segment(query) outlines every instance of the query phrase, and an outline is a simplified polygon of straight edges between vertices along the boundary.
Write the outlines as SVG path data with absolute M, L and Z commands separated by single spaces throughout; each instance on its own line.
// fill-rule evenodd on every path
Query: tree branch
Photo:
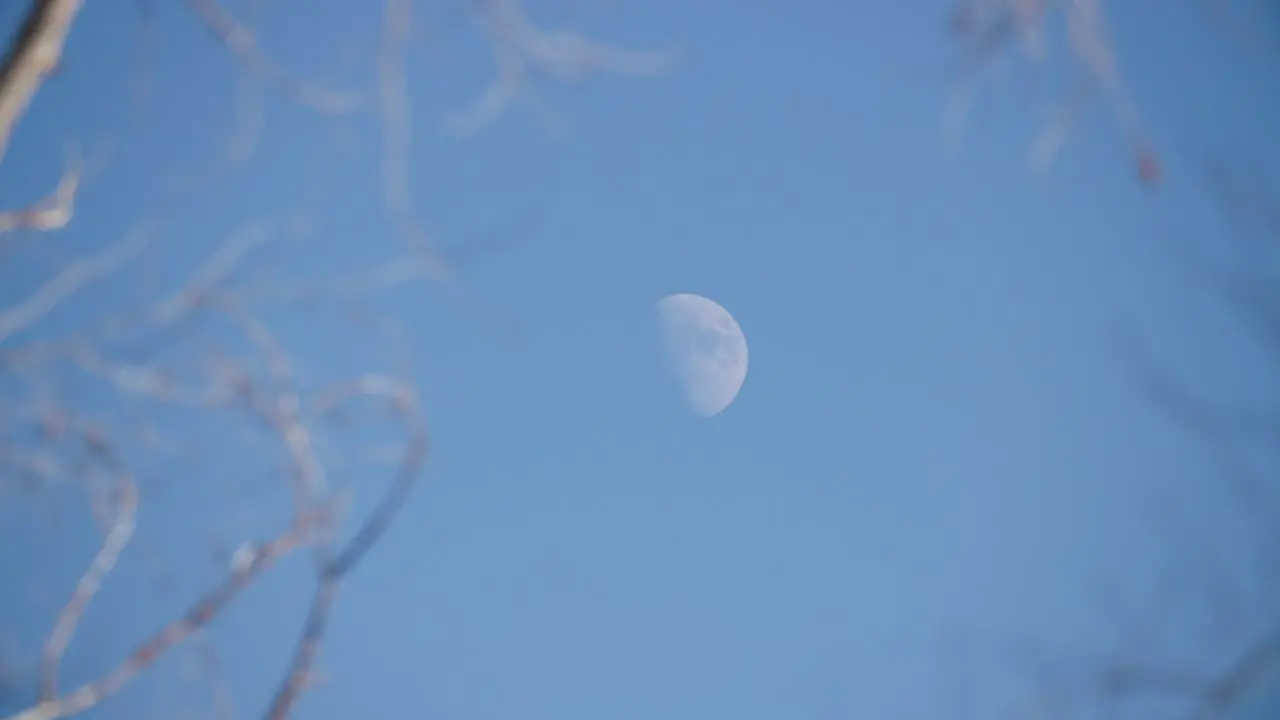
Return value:
M 13 132 L 45 77 L 56 68 L 60 61 L 65 41 L 76 16 L 82 7 L 82 0 L 34 0 L 15 38 L 11 41 L 8 51 L 0 65 L 0 163 L 2 163 Z
M 186 0 L 186 5 L 209 31 L 213 33 L 242 65 L 262 82 L 275 86 L 293 100 L 324 114 L 337 115 L 353 112 L 364 104 L 364 98 L 357 93 L 333 90 L 325 87 L 293 78 L 260 49 L 256 38 L 250 29 L 239 21 L 216 0 Z
M 62 229 L 69 223 L 73 215 L 76 196 L 82 177 L 82 164 L 76 152 L 53 192 L 30 207 L 0 213 L 0 234 L 20 229 L 34 230 L 45 232 Z

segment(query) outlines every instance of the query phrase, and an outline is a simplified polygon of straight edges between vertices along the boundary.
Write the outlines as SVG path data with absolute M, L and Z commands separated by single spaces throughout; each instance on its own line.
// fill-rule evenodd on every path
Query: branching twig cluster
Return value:
M 673 67 L 678 57 L 672 52 L 620 50 L 594 42 L 575 34 L 561 31 L 548 32 L 537 28 L 529 18 L 519 0 L 467 0 L 473 16 L 491 44 L 498 74 L 479 101 L 471 109 L 456 113 L 448 119 L 448 130 L 459 135 L 472 135 L 495 120 L 521 95 L 535 103 L 539 103 L 538 97 L 528 85 L 527 74 L 533 72 L 561 82 L 574 82 L 598 72 L 638 76 L 659 74 Z
M 1164 588 L 1148 607 L 1121 622 L 1151 622 L 1176 600 L 1189 617 L 1178 614 L 1180 635 L 1193 625 L 1203 626 L 1211 646 L 1175 655 L 1158 647 L 1132 647 L 1128 641 L 1116 656 L 1087 659 L 1075 666 L 1066 685 L 1030 678 L 1035 689 L 1012 717 L 1067 719 L 1101 716 L 1144 717 L 1142 709 L 1161 708 L 1163 717 L 1204 720 L 1272 716 L 1243 714 L 1245 708 L 1260 703 L 1259 714 L 1280 708 L 1280 483 L 1280 408 L 1271 396 L 1260 392 L 1245 409 L 1230 407 L 1204 396 L 1147 355 L 1143 347 L 1127 334 L 1119 348 L 1141 391 L 1163 413 L 1208 446 L 1223 472 L 1222 487 L 1233 508 L 1241 547 L 1230 553 L 1231 562 L 1214 560 L 1214 540 L 1196 538 L 1184 527 L 1174 528 L 1174 570 L 1184 581 L 1178 588 Z M 1274 363 L 1280 360 L 1280 219 L 1280 199 L 1268 191 L 1263 177 L 1228 170 L 1215 163 L 1210 176 L 1219 200 L 1233 221 L 1237 255 L 1229 261 L 1199 255 L 1189 267 L 1213 283 Z M 1151 630 L 1162 632 L 1174 629 L 1161 626 Z
M 311 667 L 323 620 L 336 587 L 388 525 L 420 471 L 427 451 L 425 429 L 413 388 L 402 381 L 374 374 L 358 377 L 305 401 L 297 387 L 287 352 L 268 324 L 238 300 L 226 282 L 251 245 L 262 241 L 262 232 L 233 235 L 178 291 L 141 311 L 135 331 L 158 332 L 205 312 L 225 317 L 258 351 L 268 371 L 261 378 L 247 363 L 226 359 L 212 363 L 202 384 L 185 386 L 157 366 L 121 361 L 110 355 L 111 344 L 93 335 L 30 344 L 0 343 L 5 368 L 14 373 L 50 373 L 58 363 L 68 363 L 103 380 L 118 393 L 187 408 L 236 413 L 253 418 L 279 438 L 289 460 L 294 516 L 288 528 L 264 543 L 244 545 L 233 559 L 229 574 L 184 614 L 158 630 L 112 671 L 66 694 L 57 692 L 57 668 L 78 621 L 132 534 L 138 493 L 114 437 L 76 417 L 74 402 L 63 402 L 4 418 L 14 431 L 0 439 L 0 464 L 7 472 L 37 473 L 44 482 L 74 475 L 87 462 L 115 476 L 116 516 L 100 551 L 58 619 L 43 652 L 39 702 L 14 717 L 31 720 L 65 717 L 87 710 L 118 691 L 164 653 L 202 629 L 248 585 L 287 554 L 307 546 L 321 552 L 317 605 L 295 662 L 283 683 L 270 715 L 285 716 Z M 311 426 L 356 397 L 379 398 L 408 431 L 399 479 L 347 548 L 330 551 L 336 510 L 312 438 Z M 115 271 L 143 245 L 135 236 L 129 243 L 110 246 L 106 253 L 72 265 L 22 303 L 6 312 L 6 339 L 26 329 L 91 280 Z M 69 434 L 83 449 L 74 462 L 65 440 Z M 35 429 L 35 438 L 20 436 L 23 429 Z
M 955 0 L 949 29 L 962 50 L 961 68 L 945 116 L 948 134 L 958 136 L 974 100 L 978 77 L 1002 51 L 1014 44 L 1032 65 L 1040 64 L 1048 54 L 1047 34 L 1052 15 L 1059 14 L 1066 22 L 1066 41 L 1078 74 L 1067 98 L 1060 104 L 1032 143 L 1028 159 L 1033 168 L 1042 172 L 1052 164 L 1089 101 L 1101 96 L 1119 124 L 1134 159 L 1138 178 L 1152 188 L 1161 180 L 1161 165 L 1148 139 L 1139 114 L 1117 65 L 1103 0 Z
M 0 303 L 0 488 L 68 486 L 89 494 L 103 531 L 102 545 L 57 617 L 40 657 L 37 698 L 7 720 L 51 720 L 77 715 L 104 702 L 181 644 L 200 648 L 201 664 L 212 672 L 219 662 L 204 632 L 229 604 L 285 557 L 306 549 L 315 565 L 316 587 L 296 650 L 264 714 L 271 719 L 288 717 L 301 694 L 316 681 L 317 655 L 339 587 L 385 533 L 422 471 L 428 452 L 426 424 L 413 382 L 372 371 L 312 391 L 299 379 L 298 362 L 266 309 L 303 299 L 299 294 L 250 288 L 240 278 L 257 251 L 290 234 L 288 224 L 265 221 L 245 223 L 172 291 L 96 317 L 85 300 L 94 288 L 125 278 L 170 229 L 169 210 L 142 219 L 123 237 L 62 266 L 27 293 Z M 80 621 L 121 557 L 152 506 L 135 470 L 145 452 L 119 406 L 140 402 L 161 409 L 249 424 L 265 430 L 286 459 L 281 485 L 291 500 L 288 524 L 266 539 L 242 541 L 221 577 L 182 614 L 163 623 L 117 664 L 76 688 L 61 688 L 58 673 Z M 324 116 L 357 113 L 373 105 L 383 124 L 384 207 L 399 237 L 400 252 L 384 265 L 342 277 L 273 285 L 307 287 L 307 297 L 349 302 L 414 280 L 451 284 L 451 271 L 430 241 L 414 209 L 410 178 L 411 120 L 406 69 L 412 0 L 386 0 L 375 92 L 340 91 L 295 78 L 265 52 L 253 30 L 257 3 L 240 20 L 217 0 L 185 0 L 189 15 L 212 33 L 252 87 L 264 86 Z M 475 0 L 470 7 L 499 60 L 499 78 L 479 108 L 451 125 L 473 133 L 496 116 L 523 88 L 526 67 L 565 81 L 596 70 L 640 74 L 658 71 L 668 58 L 615 51 L 566 33 L 543 33 L 534 27 L 517 0 Z M 338 543 L 344 498 L 335 488 L 316 439 L 318 429 L 339 419 L 356 402 L 373 403 L 404 430 L 396 474 L 385 494 L 344 545 Z M 56 68 L 82 3 L 78 0 L 33 0 L 0 68 L 0 158 L 43 81 Z M 52 194 L 29 208 L 0 213 L 0 231 L 55 231 L 71 225 L 77 192 L 83 192 L 83 167 L 76 156 Z M 243 350 L 239 353 L 195 350 L 194 360 L 175 346 L 212 321 L 228 331 Z M 256 120 L 250 120 L 229 166 L 234 171 L 257 145 Z M 85 325 L 68 331 L 50 319 L 66 307 L 91 316 Z M 91 380 L 106 392 L 90 402 L 69 389 L 68 378 Z M 231 707 L 223 687 L 220 705 Z

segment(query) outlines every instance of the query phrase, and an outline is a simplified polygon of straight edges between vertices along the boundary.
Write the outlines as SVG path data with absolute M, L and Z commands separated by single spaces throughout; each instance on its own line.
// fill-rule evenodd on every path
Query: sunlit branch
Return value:
M 154 232 L 154 226 L 145 225 L 130 233 L 122 240 L 99 253 L 76 261 L 69 265 L 25 300 L 14 306 L 0 311 L 0 344 L 10 337 L 46 315 L 89 283 L 115 272 L 128 260 L 141 251 L 151 242 Z
M 39 698 L 42 703 L 50 701 L 56 696 L 57 673 L 59 664 L 78 623 L 105 577 L 115 566 L 121 553 L 134 533 L 137 502 L 137 492 L 132 478 L 126 473 L 120 477 L 120 498 L 114 523 L 106 535 L 100 550 L 81 579 L 72 597 L 62 610 L 46 643 L 42 658 L 42 672 Z
M 178 383 L 172 374 L 149 364 L 126 362 L 110 357 L 104 350 L 104 342 L 110 331 L 118 333 L 122 329 L 141 330 L 145 336 L 165 330 L 200 310 L 213 310 L 229 301 L 221 296 L 230 292 L 228 285 L 230 278 L 252 251 L 273 239 L 274 229 L 265 223 L 250 223 L 226 238 L 212 255 L 173 293 L 147 306 L 132 318 L 112 318 L 104 321 L 98 329 L 59 339 L 33 342 L 9 348 L 0 357 L 0 368 L 15 370 L 37 368 L 65 360 L 84 371 L 105 381 L 121 393 L 147 398 L 168 404 L 192 408 L 225 407 L 236 398 L 236 388 L 231 384 L 214 378 L 196 385 Z M 39 292 L 28 301 L 33 307 L 27 315 L 37 315 L 34 301 L 42 297 Z
M 420 416 L 417 399 L 411 388 L 385 376 L 367 375 L 322 395 L 317 404 L 317 413 L 327 414 L 343 403 L 360 396 L 379 398 L 389 401 L 393 414 L 404 424 L 407 434 L 405 451 L 396 477 L 379 503 L 347 544 L 335 554 L 327 557 L 320 566 L 317 588 L 291 663 L 264 716 L 268 720 L 282 720 L 288 716 L 298 698 L 313 680 L 313 671 L 333 603 L 342 579 L 353 570 L 383 535 L 403 506 L 425 463 L 429 448 L 426 426 Z
M 208 624 L 242 589 L 287 552 L 321 540 L 332 523 L 332 509 L 316 503 L 325 490 L 313 473 L 324 471 L 315 456 L 301 414 L 301 405 L 291 385 L 291 371 L 286 355 L 267 327 L 243 309 L 219 303 L 215 308 L 231 315 L 255 346 L 266 355 L 277 393 L 254 391 L 235 394 L 279 433 L 289 451 L 299 478 L 308 480 L 295 496 L 296 510 L 290 529 L 275 540 L 262 546 L 244 545 L 233 557 L 230 573 L 222 584 L 207 594 L 188 613 L 153 635 L 112 671 L 66 695 L 57 697 L 52 670 L 46 670 L 39 703 L 13 717 L 19 720 L 49 720 L 81 713 L 117 692 L 158 657 Z M 382 533 L 402 503 L 426 456 L 425 431 L 419 419 L 412 391 L 390 379 L 371 374 L 323 394 L 316 402 L 316 413 L 329 414 L 340 403 L 357 396 L 382 397 L 389 400 L 395 413 L 409 428 L 409 445 L 401 473 L 385 498 L 343 551 L 335 557 L 324 551 L 321 568 L 322 584 L 298 655 L 273 707 L 284 713 L 307 684 L 332 590 Z M 46 668 L 53 668 L 90 593 L 81 590 L 60 622 L 46 653 Z M 120 546 L 120 531 L 111 532 L 103 556 L 117 557 Z M 93 570 L 81 587 L 95 587 L 102 571 Z
M 117 391 L 123 394 L 144 397 L 170 405 L 189 408 L 214 408 L 228 406 L 237 396 L 233 386 L 212 380 L 198 387 L 183 386 L 173 380 L 172 375 L 149 365 L 127 363 L 106 359 L 91 345 L 73 347 L 66 353 L 72 362 L 86 372 L 104 380 Z
M 85 713 L 121 691 L 182 644 L 206 638 L 211 621 L 286 555 L 311 550 L 317 574 L 315 592 L 290 662 L 265 712 L 267 718 L 286 718 L 319 676 L 316 663 L 340 586 L 384 536 L 421 476 L 429 451 L 426 421 L 413 385 L 385 375 L 365 374 L 309 398 L 297 376 L 305 360 L 291 355 L 270 300 L 298 301 L 323 293 L 354 306 L 362 296 L 424 279 L 454 288 L 453 269 L 434 245 L 414 207 L 408 62 L 414 0 L 386 0 L 377 63 L 383 205 L 401 246 L 391 259 L 363 270 L 348 268 L 315 284 L 315 293 L 291 291 L 296 282 L 275 275 L 262 279 L 264 293 L 252 293 L 240 274 L 257 250 L 290 231 L 282 223 L 250 222 L 225 238 L 192 274 L 152 295 L 134 296 L 105 311 L 88 301 L 91 285 L 109 278 L 129 284 L 125 291 L 146 287 L 141 256 L 162 224 L 169 228 L 177 202 L 235 170 L 222 158 L 193 181 L 168 187 L 163 207 L 119 242 L 111 238 L 0 308 L 0 371 L 7 386 L 0 400 L 0 473 L 45 485 L 64 483 L 89 491 L 93 520 L 105 530 L 102 546 L 57 617 L 40 656 L 36 702 L 5 720 L 53 720 Z M 154 630 L 117 662 L 78 686 L 59 688 L 59 669 L 87 609 L 132 537 L 138 497 L 133 475 L 121 481 L 119 502 L 108 501 L 101 467 L 116 470 L 125 458 L 155 452 L 144 433 L 127 431 L 137 408 L 144 412 L 181 410 L 249 425 L 266 436 L 282 459 L 293 515 L 267 542 L 241 542 L 223 573 L 180 617 L 156 619 Z M 515 0 L 469 4 L 499 61 L 498 91 L 533 97 L 530 82 L 536 75 L 567 83 L 600 72 L 646 76 L 664 70 L 675 59 L 671 54 L 618 51 L 569 34 L 536 29 Z M 371 511 L 350 534 L 339 534 L 344 497 L 329 487 L 334 469 L 323 462 L 321 424 L 340 422 L 343 409 L 363 399 L 379 404 L 404 432 L 403 445 L 394 445 L 394 475 Z M 257 101 L 262 86 L 323 114 L 350 114 L 361 108 L 365 97 L 298 80 L 264 52 L 252 22 L 263 0 L 242 2 L 235 17 L 219 0 L 184 0 L 187 9 L 216 39 Z M 31 0 L 22 29 L 14 39 L 0 75 L 0 157 L 43 77 L 55 67 L 81 1 Z M 52 231 L 69 225 L 79 192 L 94 170 L 84 171 L 77 156 L 52 193 L 32 206 L 0 214 L 0 230 Z M 257 140 L 259 108 L 242 102 L 242 121 L 238 158 L 246 158 Z M 229 346 L 187 343 L 206 321 L 233 331 Z M 196 644 L 206 674 L 221 675 L 211 644 Z M 62 330 L 61 315 L 74 303 L 88 305 L 71 330 Z M 216 705 L 225 717 L 231 714 L 230 692 L 224 681 L 216 687 Z M 148 33 L 157 4 L 141 0 L 137 3 Z M 102 395 L 79 393 L 83 379 Z
M 404 69 L 413 19 L 411 0 L 386 0 L 378 65 L 380 111 L 382 123 L 383 154 L 382 158 L 384 207 L 414 263 L 430 280 L 445 281 L 451 277 L 451 270 L 439 256 L 431 239 L 423 229 L 413 207 L 409 166 L 411 158 L 411 108 Z
M 208 301 L 214 292 L 223 285 L 247 255 L 273 239 L 274 231 L 269 225 L 260 222 L 247 224 L 229 236 L 212 255 L 178 291 L 153 306 L 148 319 L 153 328 L 159 328 L 173 324 L 186 314 Z
M 293 371 L 287 355 L 269 327 L 261 320 L 234 303 L 226 303 L 221 306 L 265 357 L 273 380 L 273 392 L 251 404 L 253 411 L 279 434 L 291 458 L 294 471 L 291 486 L 295 519 L 310 515 L 314 506 L 328 491 L 326 472 L 315 451 L 309 431 L 301 416 L 301 404 L 293 380 Z M 327 528 L 316 528 L 324 533 Z
M 81 180 L 82 166 L 77 156 L 63 173 L 53 193 L 29 207 L 0 213 L 0 234 L 20 229 L 33 230 L 45 232 L 62 229 L 69 223 L 73 215 L 76 196 Z
M 97 680 L 85 684 L 70 693 L 54 699 L 43 700 L 29 708 L 11 716 L 6 720 L 53 720 L 82 713 L 120 691 L 127 683 L 157 660 L 160 656 L 205 626 L 238 596 L 240 592 L 286 555 L 300 547 L 309 528 L 303 524 L 294 526 L 273 540 L 253 548 L 240 563 L 234 565 L 224 580 L 195 603 L 184 615 L 165 626 L 143 642 L 121 663 Z
M 15 127 L 28 108 L 32 99 L 46 76 L 55 69 L 60 61 L 67 36 L 76 17 L 82 6 L 82 0 L 34 0 L 16 36 L 11 40 L 6 54 L 0 65 L 0 163 L 2 163 Z

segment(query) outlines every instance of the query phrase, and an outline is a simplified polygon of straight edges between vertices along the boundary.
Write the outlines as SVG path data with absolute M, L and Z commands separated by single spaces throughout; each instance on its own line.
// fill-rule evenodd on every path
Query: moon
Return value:
M 685 399 L 692 410 L 699 416 L 710 417 L 720 413 L 734 401 L 745 381 L 748 367 L 748 346 L 742 330 L 731 314 L 716 302 L 695 294 L 680 293 L 668 295 L 659 300 L 656 306 L 668 361 L 680 381 Z

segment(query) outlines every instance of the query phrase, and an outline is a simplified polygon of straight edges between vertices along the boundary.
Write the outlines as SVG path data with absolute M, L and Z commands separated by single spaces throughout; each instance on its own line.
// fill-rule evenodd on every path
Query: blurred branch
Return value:
M 184 396 L 212 406 L 243 407 L 262 420 L 279 436 L 291 457 L 294 517 L 288 530 L 263 546 L 244 545 L 232 560 L 232 573 L 182 617 L 161 629 L 112 671 L 62 697 L 56 693 L 56 668 L 81 614 L 131 533 L 134 498 L 130 484 L 127 508 L 108 535 L 101 552 L 60 617 L 46 645 L 38 704 L 13 717 L 25 720 L 49 719 L 79 714 L 116 692 L 168 650 L 201 629 L 263 571 L 293 549 L 323 541 L 332 526 L 332 503 L 322 501 L 327 492 L 324 470 L 314 450 L 302 414 L 303 405 L 293 385 L 292 366 L 283 347 L 268 326 L 226 292 L 217 292 L 244 255 L 270 237 L 259 223 L 231 236 L 178 292 L 153 306 L 143 317 L 152 329 L 168 326 L 199 307 L 227 316 L 266 360 L 270 383 L 256 383 L 247 372 L 227 364 L 223 372 L 231 381 L 221 392 L 182 395 L 154 369 L 111 362 L 92 343 L 69 342 L 44 359 L 62 356 L 111 381 L 115 388 L 170 402 Z M 406 494 L 408 485 L 424 461 L 425 441 L 411 392 L 387 378 L 368 376 L 322 396 L 317 404 L 323 412 L 339 401 L 356 394 L 388 397 L 414 432 L 402 477 L 347 550 L 325 565 L 325 586 L 334 586 L 381 533 Z M 123 259 L 142 249 L 137 235 L 91 259 L 72 264 L 31 298 L 6 314 L 9 335 L 35 321 L 89 280 L 114 270 Z M 301 689 L 292 685 L 281 696 L 281 707 L 288 707 Z M 16 459 L 31 458 L 27 463 L 51 473 L 58 470 L 37 462 L 39 456 L 13 454 Z M 306 669 L 311 665 L 304 654 L 298 666 Z
M 33 0 L 18 33 L 10 42 L 7 53 L 0 63 L 0 164 L 4 158 L 13 132 L 45 77 L 56 68 L 61 59 L 64 43 L 77 14 L 82 6 L 82 0 Z
M 247 374 L 231 367 L 239 390 L 220 396 L 230 405 L 240 404 L 266 423 L 280 437 L 291 459 L 294 517 L 287 531 L 262 546 L 244 545 L 232 559 L 231 571 L 222 584 L 205 595 L 193 608 L 146 640 L 114 670 L 64 696 L 56 695 L 56 667 L 80 616 L 104 574 L 112 566 L 132 528 L 132 504 L 108 536 L 104 548 L 56 624 L 45 651 L 40 699 L 36 705 L 12 717 L 16 720 L 50 720 L 82 713 L 115 693 L 168 650 L 201 629 L 267 568 L 296 548 L 312 545 L 320 548 L 319 564 L 320 582 L 296 656 L 269 710 L 270 717 L 285 717 L 307 684 L 338 582 L 353 569 L 384 532 L 403 503 L 425 460 L 427 449 L 426 433 L 414 393 L 407 385 L 380 375 L 367 375 L 324 392 L 316 398 L 314 412 L 321 416 L 332 414 L 340 404 L 357 397 L 382 398 L 407 429 L 407 447 L 399 475 L 379 505 L 342 550 L 334 554 L 324 550 L 333 527 L 334 503 L 321 501 L 328 494 L 324 470 L 314 450 L 302 413 L 303 404 L 293 386 L 292 367 L 285 350 L 265 322 L 223 295 L 211 307 L 229 317 L 266 359 L 271 383 L 254 383 Z M 157 307 L 189 309 L 227 274 L 249 244 L 240 234 L 240 242 L 228 242 L 194 276 L 180 296 L 188 299 L 176 304 L 166 301 Z M 147 382 L 145 373 L 122 387 L 150 392 L 159 383 Z M 169 323 L 181 313 L 175 310 L 151 315 Z M 99 366 L 96 357 L 81 361 L 92 368 Z
M 308 528 L 295 526 L 276 538 L 253 549 L 246 559 L 234 567 L 222 582 L 203 596 L 186 614 L 163 627 L 140 645 L 120 664 L 97 680 L 83 685 L 72 692 L 57 698 L 44 700 L 12 716 L 7 720 L 52 720 L 82 713 L 120 690 L 139 673 L 157 660 L 162 654 L 204 627 L 249 585 L 284 556 L 301 545 Z
M 543 31 L 535 26 L 526 13 L 520 0 L 467 0 L 473 19 L 490 43 L 499 74 L 470 109 L 452 114 L 447 121 L 448 131 L 458 135 L 473 135 L 494 121 L 522 94 L 536 100 L 536 96 L 527 85 L 527 73 L 531 71 L 562 82 L 575 82 L 597 72 L 636 76 L 654 76 L 665 72 L 677 65 L 677 55 L 669 51 L 632 51 L 613 48 L 564 31 Z
M 72 218 L 76 196 L 82 177 L 83 167 L 78 153 L 72 153 L 72 157 L 53 192 L 32 206 L 23 209 L 0 212 L 0 234 L 20 229 L 42 231 L 47 232 L 64 228 Z
M 1041 687 L 1027 699 L 1042 711 L 1052 699 L 1054 717 L 1078 717 L 1071 713 L 1091 702 L 1097 711 L 1155 702 L 1188 720 L 1225 720 L 1258 694 L 1269 700 L 1280 685 L 1280 605 L 1280 487 L 1275 483 L 1280 454 L 1280 410 L 1273 395 L 1255 392 L 1249 407 L 1237 408 L 1206 396 L 1155 359 L 1132 328 L 1125 325 L 1113 340 L 1119 359 L 1146 400 L 1206 444 L 1226 478 L 1228 494 L 1239 514 L 1235 528 L 1248 534 L 1248 552 L 1257 553 L 1259 565 L 1241 574 L 1258 573 L 1260 578 L 1231 579 L 1227 571 L 1206 558 L 1211 551 L 1192 543 L 1173 554 L 1180 566 L 1189 565 L 1196 583 L 1185 588 L 1209 615 L 1207 625 L 1226 662 L 1196 661 L 1162 662 L 1155 651 L 1135 648 L 1126 651 L 1138 657 L 1090 662 L 1083 673 L 1084 681 L 1065 693 L 1060 687 Z M 1227 260 L 1210 253 L 1179 252 L 1177 257 L 1226 299 L 1228 309 L 1243 319 L 1248 334 L 1259 339 L 1264 357 L 1280 361 L 1280 225 L 1276 221 L 1280 201 L 1262 175 L 1235 172 L 1218 163 L 1211 163 L 1209 177 L 1216 199 L 1232 224 Z M 1244 613 L 1251 600 L 1258 611 Z M 1186 527 L 1177 530 L 1180 537 L 1190 535 Z M 1239 547 L 1229 553 L 1238 558 Z
M 1253 60 L 1264 62 L 1271 62 L 1275 60 L 1276 39 L 1273 33 L 1268 33 L 1263 24 L 1240 12 L 1239 4 L 1233 0 L 1204 0 L 1211 14 L 1212 20 L 1222 26 L 1223 30 L 1231 36 L 1236 46 L 1250 55 Z M 1253 4 L 1255 12 L 1266 13 L 1268 4 L 1275 5 L 1270 0 L 1259 0 Z
M 1280 628 L 1265 634 L 1247 648 L 1220 674 L 1195 673 L 1142 663 L 1118 663 L 1098 671 L 1094 680 L 1099 697 L 1109 703 L 1142 696 L 1165 697 L 1181 700 L 1191 709 L 1187 716 L 1188 720 L 1224 720 L 1241 699 L 1251 691 L 1260 689 L 1259 682 L 1265 678 L 1267 672 L 1280 668 Z
M 114 567 L 121 553 L 133 534 L 135 526 L 135 515 L 137 504 L 137 491 L 132 479 L 126 473 L 121 475 L 120 497 L 116 520 L 104 539 L 101 549 L 80 581 L 70 601 L 64 606 L 46 643 L 42 660 L 42 671 L 39 700 L 46 703 L 53 699 L 57 692 L 57 672 L 62 657 L 80 619 L 106 576 Z
M 1158 186 L 1162 178 L 1162 167 L 1148 139 L 1138 111 L 1130 95 L 1115 58 L 1102 0 L 955 0 L 948 27 L 962 54 L 960 70 L 944 114 L 944 128 L 951 141 L 958 141 L 975 95 L 978 74 L 1005 48 L 1016 43 L 1029 65 L 1040 65 L 1047 54 L 1046 38 L 1053 13 L 1061 15 L 1066 25 L 1066 39 L 1078 73 L 1071 93 L 1058 105 L 1031 144 L 1028 161 L 1034 171 L 1048 171 L 1088 102 L 1097 95 L 1105 99 L 1129 146 L 1139 180 L 1150 188 Z
M 343 264 L 310 284 L 266 273 L 255 287 L 242 276 L 259 251 L 299 228 L 265 220 L 245 223 L 219 241 L 193 271 L 153 287 L 146 281 L 160 226 L 191 229 L 172 216 L 177 201 L 236 171 L 236 163 L 217 162 L 209 171 L 167 187 L 161 210 L 144 216 L 123 239 L 102 241 L 0 306 L 0 470 L 5 483 L 73 489 L 88 496 L 91 524 L 105 534 L 99 551 L 54 619 L 39 659 L 35 702 L 5 720 L 54 720 L 96 709 L 182 645 L 198 653 L 202 673 L 221 675 L 218 660 L 205 630 L 243 591 L 294 551 L 308 550 L 316 573 L 315 591 L 293 654 L 264 713 L 266 718 L 286 718 L 318 677 L 317 662 L 337 593 L 400 513 L 426 464 L 429 451 L 427 425 L 414 383 L 361 368 L 316 392 L 306 356 L 297 354 L 281 312 L 322 294 L 350 307 L 366 296 L 424 279 L 458 290 L 452 269 L 429 236 L 415 208 L 412 184 L 412 123 L 407 69 L 413 0 L 386 0 L 377 57 L 383 209 L 399 242 L 394 255 L 357 268 Z M 59 687 L 59 669 L 99 588 L 127 548 L 136 556 L 147 549 L 133 537 L 139 496 L 153 497 L 144 478 L 160 444 L 155 430 L 180 410 L 195 421 L 228 420 L 270 450 L 273 486 L 288 498 L 290 514 L 281 527 L 268 528 L 220 558 L 220 572 L 181 614 L 167 618 L 105 671 L 70 689 Z M 516 88 L 506 82 L 517 65 L 521 92 L 527 71 L 570 82 L 595 71 L 647 75 L 667 67 L 670 55 L 616 51 L 567 33 L 537 30 L 516 0 L 474 0 L 468 5 L 499 59 L 498 94 Z M 241 69 L 242 89 L 265 85 L 322 114 L 351 114 L 363 107 L 366 97 L 295 79 L 262 50 L 253 29 L 262 0 L 241 4 L 238 18 L 217 0 L 185 0 L 186 8 L 214 36 Z M 392 476 L 370 513 L 347 535 L 340 524 L 346 501 L 340 464 L 333 462 L 326 429 L 346 427 L 350 407 L 370 402 L 399 428 Z M 81 1 L 33 0 L 0 75 L 0 155 L 41 81 L 55 66 Z M 89 172 L 76 156 L 51 194 L 30 207 L 0 214 L 0 230 L 50 231 L 69 226 Z M 138 0 L 144 36 L 151 34 L 157 3 Z M 230 690 L 218 677 L 215 705 L 223 715 L 231 714 Z M 237 136 L 237 158 L 244 159 L 258 138 L 253 132 Z M 123 294 L 90 294 L 90 286 L 107 281 Z M 234 488 L 257 475 L 235 469 Z M 166 476 L 190 477 L 164 463 Z M 229 551 L 247 531 L 226 543 Z
M 318 402 L 319 412 L 328 414 L 343 403 L 357 397 L 381 398 L 389 402 L 391 411 L 405 427 L 407 435 L 405 452 L 397 476 L 380 502 L 346 545 L 334 555 L 326 555 L 319 567 L 318 583 L 302 634 L 297 644 L 292 662 L 265 715 L 270 720 L 282 720 L 288 716 L 299 695 L 308 687 L 332 606 L 341 582 L 358 565 L 386 531 L 404 504 L 424 465 L 429 448 L 427 435 L 415 395 L 409 387 L 384 376 L 367 375 L 351 383 L 336 388 L 322 396 Z
M 405 251 L 403 255 L 355 278 L 336 290 L 346 294 L 390 289 L 405 283 L 421 280 L 435 283 L 452 292 L 452 299 L 465 301 L 470 311 L 478 310 L 473 298 L 463 295 L 454 280 L 454 267 L 444 259 L 437 243 L 426 231 L 414 207 L 410 172 L 411 154 L 411 110 L 405 67 L 413 25 L 413 4 L 411 0 L 386 0 L 378 62 L 379 104 L 382 127 L 382 144 L 383 198 L 385 212 L 395 227 Z
M 438 256 L 431 239 L 423 229 L 413 207 L 410 176 L 411 148 L 411 109 L 407 86 L 405 65 L 413 19 L 411 0 L 386 0 L 384 11 L 378 66 L 380 111 L 382 124 L 382 159 L 384 208 L 395 226 L 414 266 L 426 278 L 437 281 L 448 280 L 451 271 Z
M 216 0 L 185 0 L 187 6 L 208 30 L 213 33 L 242 65 L 264 83 L 274 86 L 293 100 L 322 114 L 337 115 L 353 112 L 364 104 L 364 98 L 357 93 L 333 90 L 316 84 L 293 78 L 260 49 L 256 37 L 248 27 L 239 21 Z
M 1195 720 L 1214 720 L 1225 716 L 1246 693 L 1257 688 L 1259 682 L 1269 670 L 1273 671 L 1280 666 L 1280 628 L 1263 637 L 1249 648 L 1226 674 L 1217 680 L 1202 701 L 1194 716 Z
M 61 303 L 76 293 L 89 283 L 111 274 L 120 268 L 125 262 L 139 253 L 151 242 L 154 230 L 153 226 L 145 225 L 136 229 L 119 242 L 96 254 L 71 263 L 29 297 L 16 305 L 6 309 L 0 309 L 0 344 L 10 337 L 29 326 L 52 311 Z

